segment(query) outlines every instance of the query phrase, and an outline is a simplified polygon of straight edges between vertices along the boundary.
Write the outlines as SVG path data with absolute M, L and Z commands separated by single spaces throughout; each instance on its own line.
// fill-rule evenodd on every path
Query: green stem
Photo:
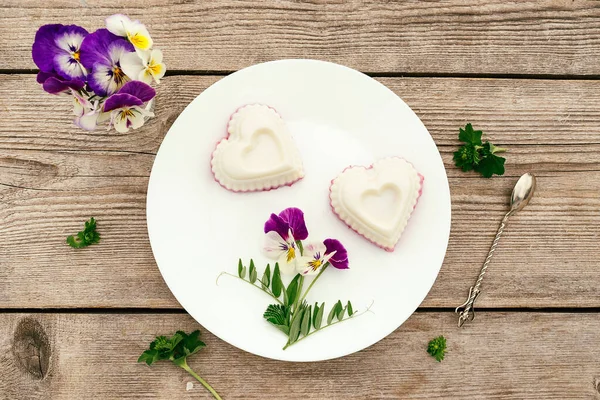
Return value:
M 187 364 L 187 362 L 183 361 L 185 362 L 179 365 L 179 366 L 190 374 L 197 380 L 213 395 L 215 399 L 219 400 L 223 400 L 222 399 L 217 392 L 213 389 L 211 385 L 203 379 L 190 368 Z
M 307 295 L 315 283 L 319 278 L 321 275 L 327 268 L 330 265 L 329 262 L 327 262 L 308 287 L 306 291 L 303 295 L 300 301 L 300 305 L 304 301 Z
M 217 285 L 218 283 L 218 279 L 219 279 L 221 275 L 228 275 L 232 277 L 236 278 L 256 288 L 269 295 L 276 301 L 283 306 L 283 302 L 272 293 L 271 289 L 267 287 L 266 289 L 261 286 L 259 286 L 237 276 L 226 272 L 222 272 L 217 278 Z
M 298 240 L 296 240 L 296 244 L 300 252 L 300 255 L 303 256 L 304 251 L 302 241 Z

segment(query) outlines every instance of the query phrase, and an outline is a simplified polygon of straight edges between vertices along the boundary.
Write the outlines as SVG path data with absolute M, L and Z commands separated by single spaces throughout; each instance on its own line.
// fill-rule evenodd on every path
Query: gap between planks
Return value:
M 461 78 L 468 79 L 518 79 L 541 80 L 572 80 L 595 81 L 600 80 L 600 75 L 594 74 L 586 75 L 576 74 L 572 75 L 566 74 L 524 74 L 508 73 L 504 74 L 490 73 L 449 73 L 427 72 L 379 72 L 361 71 L 366 75 L 373 78 L 426 78 L 457 79 Z M 170 70 L 165 73 L 165 77 L 174 76 L 219 76 L 224 77 L 237 71 L 235 70 Z M 39 70 L 31 69 L 0 69 L 0 75 L 37 74 Z

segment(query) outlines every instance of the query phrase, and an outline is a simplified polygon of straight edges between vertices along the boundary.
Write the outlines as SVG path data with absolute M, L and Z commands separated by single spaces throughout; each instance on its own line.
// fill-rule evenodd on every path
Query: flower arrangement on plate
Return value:
M 225 272 L 221 274 L 237 277 L 261 290 L 272 298 L 276 302 L 269 305 L 262 316 L 265 320 L 288 337 L 284 349 L 323 329 L 362 314 L 355 311 L 350 301 L 344 304 L 339 300 L 331 307 L 325 319 L 325 303 L 309 305 L 306 297 L 320 277 L 330 266 L 340 270 L 349 270 L 348 252 L 339 240 L 330 238 L 320 241 L 304 241 L 308 239 L 308 232 L 304 218 L 304 214 L 300 209 L 291 207 L 284 210 L 278 214 L 273 213 L 264 225 L 265 239 L 263 253 L 275 262 L 273 271 L 268 263 L 260 279 L 254 262 L 250 260 L 249 266 L 245 266 L 241 259 L 238 262 L 238 276 Z M 281 274 L 294 276 L 286 288 L 281 278 Z M 314 276 L 313 280 L 303 292 L 305 276 Z
M 153 48 L 153 41 L 146 27 L 140 21 L 133 21 L 124 15 L 118 14 L 106 18 L 106 28 L 99 29 L 92 33 L 77 25 L 52 24 L 41 26 L 36 34 L 32 49 L 32 58 L 40 70 L 37 76 L 37 81 L 46 92 L 57 95 L 70 95 L 73 99 L 74 124 L 91 132 L 99 126 L 105 126 L 109 131 L 113 126 L 117 132 L 123 133 L 141 127 L 147 119 L 153 117 L 155 90 L 151 85 L 154 81 L 157 85 L 166 72 L 161 50 Z

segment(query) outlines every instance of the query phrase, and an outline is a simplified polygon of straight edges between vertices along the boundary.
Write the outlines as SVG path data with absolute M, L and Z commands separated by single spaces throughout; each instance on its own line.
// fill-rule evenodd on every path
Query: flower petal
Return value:
M 153 44 L 153 41 L 147 29 L 141 22 L 137 21 L 133 21 L 127 30 L 127 37 L 131 43 L 137 48 L 143 50 L 147 50 L 151 48 Z
M 326 247 L 324 243 L 320 242 L 311 242 L 309 243 L 304 245 L 304 255 L 308 256 L 312 258 L 323 258 L 326 252 Z
M 52 72 L 46 72 L 40 71 L 37 75 L 36 80 L 38 83 L 43 84 L 48 78 L 53 77 L 58 77 L 58 75 L 56 73 Z
M 308 237 L 308 233 L 304 218 L 304 214 L 301 210 L 297 208 L 292 207 L 284 210 L 278 216 L 287 223 L 292 231 L 293 235 L 296 240 L 304 240 Z
M 129 126 L 133 129 L 137 129 L 144 125 L 145 121 L 145 113 L 143 109 L 139 107 L 133 107 L 130 109 L 133 113 L 132 115 L 128 116 L 129 122 Z
M 163 54 L 161 50 L 157 49 L 153 49 L 151 52 L 148 62 L 152 65 L 157 64 L 161 64 L 163 60 Z
M 129 78 L 133 80 L 138 79 L 139 74 L 146 68 L 143 62 L 136 52 L 129 52 L 122 55 L 120 61 L 120 65 L 123 71 Z
M 35 63 L 42 72 L 54 72 L 54 57 L 59 51 L 55 44 L 55 36 L 63 25 L 61 24 L 50 24 L 41 26 L 36 33 L 33 45 L 32 46 L 32 57 Z
M 264 226 L 264 232 L 267 233 L 274 231 L 281 237 L 282 237 L 284 241 L 288 239 L 288 235 L 290 228 L 289 224 L 286 222 L 279 216 L 275 214 L 271 214 L 270 218 L 267 221 Z
M 122 14 L 116 14 L 106 18 L 105 22 L 108 30 L 115 35 L 123 37 L 127 37 L 127 29 L 131 24 L 131 20 L 126 16 Z
M 128 94 L 136 97 L 143 102 L 147 102 L 156 96 L 156 91 L 150 86 L 142 82 L 136 81 L 132 81 L 127 83 L 119 90 L 118 94 Z
M 119 89 L 119 85 L 113 78 L 113 72 L 110 66 L 98 63 L 94 67 L 92 71 L 88 76 L 88 84 L 95 93 L 100 96 L 106 96 L 114 93 Z
M 121 110 L 114 110 L 112 116 L 113 114 L 113 125 L 118 132 L 121 133 L 125 133 L 129 130 L 128 121 L 126 114 Z
M 141 106 L 144 102 L 137 97 L 130 94 L 124 93 L 118 93 L 109 97 L 105 102 L 103 108 L 103 112 L 107 112 L 118 109 L 123 108 L 127 108 L 135 106 Z
M 58 54 L 54 57 L 54 67 L 57 72 L 63 77 L 69 79 L 75 78 L 79 78 L 84 79 L 87 74 L 87 72 L 83 66 L 79 62 L 74 59 L 70 53 L 65 52 Z
M 286 254 L 287 244 L 285 240 L 275 231 L 271 231 L 266 233 L 264 242 L 263 251 L 267 257 L 276 260 L 283 254 L 284 255 Z
M 154 65 L 148 67 L 147 70 L 149 70 L 151 75 L 151 78 L 152 76 L 158 85 L 160 83 L 160 79 L 164 76 L 166 72 L 166 68 L 165 64 L 161 63 L 159 64 L 152 64 Z
M 323 242 L 326 247 L 326 255 L 333 254 L 329 261 L 331 265 L 338 269 L 349 269 L 348 255 L 347 251 L 340 241 L 333 239 L 327 239 Z
M 58 94 L 66 91 L 71 89 L 74 90 L 78 90 L 82 89 L 85 85 L 83 81 L 79 79 L 69 80 L 65 80 L 60 77 L 56 76 L 57 77 L 50 77 L 44 81 L 42 86 L 45 91 L 52 94 Z
M 99 116 L 99 112 L 90 112 L 92 113 L 88 113 L 76 118 L 74 122 L 79 127 L 89 131 L 94 131 L 97 126 L 97 121 Z
M 295 275 L 296 271 L 297 259 L 293 259 L 289 262 L 288 263 L 286 254 L 283 254 L 279 257 L 278 262 L 281 273 L 287 275 Z

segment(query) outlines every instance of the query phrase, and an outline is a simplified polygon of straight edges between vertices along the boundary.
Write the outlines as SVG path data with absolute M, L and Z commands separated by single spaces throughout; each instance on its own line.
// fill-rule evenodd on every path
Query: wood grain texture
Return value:
M 527 210 L 512 219 L 486 278 L 478 307 L 600 307 L 597 266 L 597 243 L 600 233 L 600 112 L 596 106 L 600 91 L 597 82 L 524 80 L 387 78 L 381 80 L 407 101 L 428 127 L 440 149 L 450 178 L 453 224 L 447 255 L 439 278 L 422 306 L 450 308 L 462 303 L 486 255 L 516 178 L 529 170 L 539 176 L 538 192 Z M 87 133 L 70 126 L 69 104 L 42 93 L 31 75 L 0 76 L 0 266 L 0 307 L 179 307 L 164 283 L 155 264 L 146 233 L 145 194 L 154 155 L 170 124 L 193 97 L 219 78 L 215 77 L 169 77 L 159 87 L 157 117 L 141 129 L 125 134 L 99 132 Z M 509 147 L 506 175 L 488 180 L 456 170 L 452 163 L 452 152 L 457 149 L 457 128 L 468 120 L 484 130 L 493 143 Z M 89 216 L 97 217 L 103 244 L 76 252 L 64 244 L 65 236 L 75 233 Z
M 596 355 L 600 352 L 600 321 L 596 314 L 528 313 L 480 313 L 478 322 L 458 330 L 453 313 L 422 313 L 418 312 L 393 334 L 371 347 L 346 358 L 317 363 L 287 363 L 260 358 L 232 347 L 203 330 L 203 339 L 208 346 L 190 359 L 190 365 L 226 399 L 262 400 L 267 399 L 482 399 L 599 399 L 600 364 Z M 0 322 L 0 400 L 73 399 L 93 398 L 98 399 L 210 399 L 208 392 L 184 371 L 167 362 L 149 367 L 136 363 L 137 358 L 154 336 L 161 334 L 169 335 L 180 329 L 189 331 L 199 327 L 188 315 L 104 314 L 1 314 Z M 44 379 L 38 379 L 22 368 L 19 357 L 12 352 L 12 342 L 29 332 L 20 328 L 24 319 L 29 326 L 34 320 L 47 335 L 50 346 L 49 370 Z M 428 341 L 441 333 L 447 338 L 448 351 L 444 360 L 439 364 L 425 352 Z M 187 382 L 194 382 L 193 389 L 186 391 Z
M 148 26 L 157 46 L 164 50 L 166 63 L 171 70 L 232 71 L 260 62 L 284 58 L 316 58 L 340 63 L 363 71 L 384 73 L 499 74 L 599 75 L 600 71 L 598 60 L 600 39 L 600 4 L 596 1 L 546 0 L 542 1 L 454 0 L 439 2 L 414 0 L 401 2 L 387 1 L 275 1 L 193 0 L 145 1 L 143 9 L 129 6 L 117 7 L 110 0 L 88 1 L 53 0 L 42 2 L 31 0 L 4 0 L 0 5 L 0 50 L 0 69 L 35 68 L 30 53 L 36 29 L 45 23 L 76 23 L 92 30 L 102 27 L 106 16 L 119 12 L 141 20 Z

